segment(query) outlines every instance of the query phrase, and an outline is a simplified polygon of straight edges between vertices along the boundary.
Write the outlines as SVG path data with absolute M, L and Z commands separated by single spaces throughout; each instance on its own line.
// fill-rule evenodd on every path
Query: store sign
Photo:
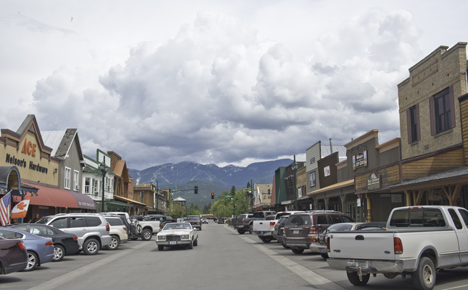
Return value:
M 380 175 L 376 175 L 375 173 L 372 173 L 370 177 L 367 181 L 368 184 L 367 189 L 369 190 L 373 190 L 380 189 L 381 186 L 380 181 Z
M 324 176 L 326 177 L 330 176 L 330 166 L 326 166 L 325 168 L 324 166 Z
M 21 153 L 27 154 L 33 157 L 35 157 L 36 151 L 36 147 L 37 145 L 32 143 L 31 141 L 27 141 L 26 137 L 22 148 Z
M 355 170 L 362 167 L 367 167 L 367 150 L 352 156 L 353 166 L 353 170 Z

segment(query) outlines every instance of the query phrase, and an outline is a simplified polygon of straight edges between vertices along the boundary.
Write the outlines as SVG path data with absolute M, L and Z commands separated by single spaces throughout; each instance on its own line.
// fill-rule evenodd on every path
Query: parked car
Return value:
M 299 254 L 303 253 L 304 249 L 309 249 L 311 242 L 317 242 L 319 232 L 323 231 L 331 225 L 337 223 L 350 222 L 354 222 L 354 220 L 348 216 L 340 212 L 331 210 L 316 210 L 314 211 L 310 211 L 303 213 L 293 213 L 288 219 L 284 228 L 284 244 L 290 248 L 295 254 Z
M 105 249 L 116 250 L 120 245 L 121 244 L 127 243 L 128 239 L 127 228 L 122 219 L 120 216 L 114 215 L 116 216 L 105 216 L 105 218 L 109 224 L 110 228 L 110 229 L 109 233 L 111 237 L 111 241 L 110 244 L 104 246 Z
M 26 247 L 28 259 L 26 267 L 23 269 L 26 271 L 31 271 L 35 269 L 45 263 L 53 261 L 54 255 L 54 248 L 52 239 L 38 236 L 12 228 L 0 227 L 0 237 L 7 238 L 21 239 L 25 246 Z
M 275 229 L 273 235 L 277 240 L 278 242 L 282 244 L 283 247 L 287 248 L 288 247 L 284 244 L 283 239 L 284 227 L 289 216 L 290 215 L 284 215 L 282 216 L 281 216 L 277 223 L 276 222 Z
M 232 221 L 232 225 L 234 229 L 238 231 L 239 234 L 243 234 L 247 231 L 249 231 L 250 225 L 249 223 L 245 223 L 244 220 L 245 219 L 253 217 L 253 214 L 240 214 L 237 218 L 233 218 Z
M 274 232 L 276 223 L 277 223 L 281 216 L 288 215 L 298 212 L 304 212 L 302 211 L 280 211 L 282 212 L 278 212 L 274 215 L 270 215 L 265 218 L 265 220 L 254 220 L 252 223 L 252 230 L 254 234 L 258 235 L 258 236 L 264 243 L 268 243 L 272 240 L 277 238 L 273 235 Z
M 248 217 L 243 217 L 236 219 L 237 218 L 232 219 L 232 225 L 241 225 L 242 223 L 242 228 L 237 228 L 239 233 L 240 234 L 244 234 L 246 230 L 247 231 L 252 234 L 253 230 L 253 221 L 258 220 L 263 220 L 269 215 L 273 215 L 277 213 L 273 211 L 257 211 L 252 214 L 247 216 Z M 240 232 L 239 229 L 243 229 Z
M 0 274 L 4 275 L 12 273 L 12 272 L 21 271 L 25 269 L 28 263 L 28 253 L 24 244 L 21 239 L 6 238 L 0 237 L 0 261 L 1 265 L 0 270 Z
M 309 248 L 313 253 L 317 253 L 321 254 L 322 258 L 326 260 L 328 258 L 327 249 L 327 244 L 326 240 L 329 235 L 334 232 L 348 231 L 352 231 L 356 229 L 364 223 L 361 222 L 349 222 L 345 223 L 340 223 L 334 224 L 330 226 L 319 234 L 317 240 L 311 243 Z
M 198 246 L 198 234 L 195 228 L 193 228 L 191 224 L 186 222 L 181 223 L 170 223 L 166 224 L 164 228 L 158 233 L 156 238 L 156 242 L 159 251 L 163 251 L 165 246 L 169 247 L 178 246 L 187 246 L 188 249 L 193 249 L 193 246 Z
M 71 213 L 67 214 L 59 214 L 51 216 L 45 216 L 35 223 L 49 225 L 68 233 L 72 233 L 78 235 L 78 242 L 85 255 L 96 255 L 102 247 L 111 243 L 111 237 L 109 233 L 110 229 L 110 226 L 106 219 L 101 214 L 93 213 Z
M 33 234 L 38 236 L 51 238 L 53 242 L 54 248 L 54 256 L 53 261 L 61 261 L 65 255 L 71 255 L 79 252 L 80 248 L 78 242 L 78 238 L 76 234 L 67 233 L 48 225 L 37 224 L 33 223 L 27 223 L 23 224 L 19 224 L 13 225 L 11 227 L 19 230 Z
M 202 230 L 202 226 L 200 216 L 198 215 L 188 215 L 184 222 L 186 222 L 190 223 L 192 226 L 193 227 L 199 229 L 200 231 Z

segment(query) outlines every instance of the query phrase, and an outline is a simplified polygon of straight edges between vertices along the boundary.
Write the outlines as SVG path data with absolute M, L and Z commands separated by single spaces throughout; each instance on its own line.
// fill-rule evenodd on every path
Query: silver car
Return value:
M 110 226 L 106 219 L 102 215 L 93 213 L 72 213 L 68 214 L 59 214 L 52 216 L 45 216 L 36 223 L 49 225 L 57 228 L 65 232 L 74 234 L 78 236 L 78 243 L 82 251 L 87 255 L 96 255 L 102 247 L 110 244 L 112 240 L 110 233 Z

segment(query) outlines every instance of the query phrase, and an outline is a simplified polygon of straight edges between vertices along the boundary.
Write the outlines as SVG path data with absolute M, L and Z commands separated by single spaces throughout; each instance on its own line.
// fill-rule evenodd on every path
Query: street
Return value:
M 356 287 L 349 283 L 345 272 L 331 269 L 321 256 L 306 252 L 301 255 L 294 254 L 274 241 L 268 244 L 261 242 L 256 236 L 248 234 L 240 235 L 232 229 L 223 224 L 214 224 L 211 220 L 199 233 L 199 245 L 190 250 L 183 248 L 166 248 L 162 252 L 157 250 L 154 235 L 151 241 L 130 241 L 115 251 L 100 251 L 96 256 L 86 256 L 82 254 L 66 256 L 62 262 L 47 263 L 32 272 L 18 272 L 0 277 L 0 289 L 31 289 L 35 290 L 64 289 L 70 290 L 81 289 L 143 289 L 147 288 L 176 289 L 204 289 L 208 290 L 227 289 L 362 289 L 414 289 L 410 276 L 405 279 L 398 277 L 392 280 L 387 279 L 380 275 L 371 278 L 366 287 Z M 468 289 L 468 270 L 463 267 L 438 273 L 436 289 Z

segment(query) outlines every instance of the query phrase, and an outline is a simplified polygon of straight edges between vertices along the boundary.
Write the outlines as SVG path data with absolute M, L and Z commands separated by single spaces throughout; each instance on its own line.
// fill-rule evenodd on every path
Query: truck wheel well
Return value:
M 420 259 L 423 257 L 427 257 L 431 259 L 435 267 L 436 269 L 438 265 L 437 257 L 436 259 L 436 253 L 431 249 L 427 249 L 421 254 Z

